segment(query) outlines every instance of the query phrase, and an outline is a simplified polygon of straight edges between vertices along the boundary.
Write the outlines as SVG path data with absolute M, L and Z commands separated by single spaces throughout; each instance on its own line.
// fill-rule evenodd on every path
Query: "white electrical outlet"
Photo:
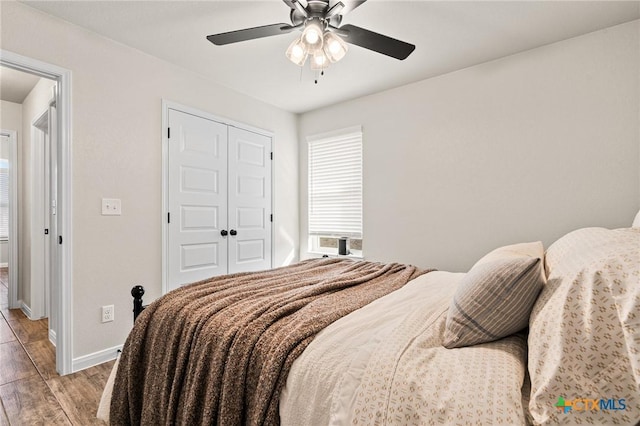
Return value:
M 114 305 L 110 305 L 106 306 L 102 306 L 102 323 L 104 323 L 114 321 Z
M 121 200 L 119 199 L 112 199 L 102 198 L 102 215 L 122 215 Z

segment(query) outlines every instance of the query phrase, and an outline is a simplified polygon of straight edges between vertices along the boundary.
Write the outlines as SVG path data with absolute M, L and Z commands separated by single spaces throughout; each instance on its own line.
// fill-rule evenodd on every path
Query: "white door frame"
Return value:
M 169 211 L 168 172 L 169 150 L 168 146 L 169 140 L 168 134 L 169 122 L 169 110 L 171 109 L 183 112 L 242 129 L 263 135 L 271 138 L 271 150 L 275 152 L 275 138 L 273 132 L 251 126 L 232 120 L 214 115 L 201 110 L 183 105 L 166 99 L 162 99 L 162 207 L 162 214 L 161 218 L 162 228 L 162 294 L 166 293 L 170 290 L 168 277 L 169 273 L 168 254 L 168 225 L 167 220 Z M 273 262 L 275 242 L 273 227 L 274 222 L 271 222 L 271 267 L 273 267 Z M 271 171 L 272 177 L 271 206 L 271 210 L 275 215 L 274 194 L 275 192 L 273 187 L 274 179 L 273 174 L 275 168 L 272 163 Z
M 30 276 L 31 290 L 30 317 L 36 319 L 49 317 L 49 330 L 55 330 L 55 317 L 50 314 L 56 309 L 51 304 L 50 296 L 52 279 L 51 274 L 52 269 L 51 260 L 51 240 L 58 235 L 53 233 L 45 234 L 44 229 L 55 230 L 51 222 L 56 219 L 51 214 L 51 167 L 50 146 L 57 140 L 55 123 L 51 123 L 55 118 L 52 112 L 55 104 L 55 96 L 53 96 L 45 110 L 33 119 L 31 127 L 31 197 L 30 203 L 31 207 L 30 227 L 31 231 L 30 242 L 31 251 Z M 52 333 L 50 332 L 50 339 L 55 346 L 55 339 L 51 338 Z M 53 250 L 57 250 L 57 245 L 53 245 Z
M 18 270 L 18 235 L 17 230 L 18 214 L 17 209 L 18 205 L 17 190 L 17 182 L 19 166 L 17 159 L 17 132 L 12 130 L 7 130 L 1 129 L 0 134 L 9 138 L 9 227 L 8 232 L 9 236 L 8 247 L 9 287 L 9 297 L 8 301 L 10 309 L 20 308 L 17 296 Z
M 70 70 L 5 50 L 0 49 L 0 65 L 51 79 L 57 81 L 57 94 L 56 98 L 58 129 L 58 189 L 57 210 L 58 234 L 63 241 L 59 246 L 57 275 L 52 278 L 52 284 L 58 291 L 52 292 L 57 296 L 52 299 L 52 306 L 57 310 L 56 341 L 56 369 L 62 376 L 72 372 L 73 337 L 72 332 L 73 317 L 72 280 L 72 245 L 73 239 L 72 230 L 72 158 L 71 81 L 72 74 Z
M 31 258 L 30 277 L 31 293 L 30 310 L 30 318 L 37 319 L 47 317 L 47 300 L 46 295 L 51 282 L 48 272 L 48 265 L 49 261 L 45 244 L 45 237 L 44 233 L 46 217 L 45 212 L 49 211 L 48 207 L 45 202 L 46 185 L 45 150 L 50 139 L 49 130 L 49 105 L 43 112 L 36 115 L 31 124 L 31 174 L 30 203 L 31 207 L 30 222 L 31 235 L 30 240 L 30 254 Z

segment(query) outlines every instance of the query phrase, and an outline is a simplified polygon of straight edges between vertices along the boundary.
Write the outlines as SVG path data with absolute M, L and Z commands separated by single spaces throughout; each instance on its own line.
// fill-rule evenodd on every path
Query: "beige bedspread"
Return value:
M 223 425 L 246 424 L 278 424 L 279 396 L 292 362 L 307 346 L 318 332 L 341 317 L 403 286 L 426 271 L 400 264 L 382 264 L 335 259 L 304 261 L 289 267 L 262 272 L 219 277 L 187 286 L 170 293 L 149 306 L 138 319 L 124 346 L 117 373 L 111 403 L 110 418 L 111 424 L 218 424 Z
M 282 425 L 385 425 L 498 424 L 513 425 L 526 424 L 522 392 L 526 368 L 526 343 L 522 335 L 515 335 L 494 342 L 456 349 L 447 349 L 442 346 L 444 327 L 449 303 L 463 274 L 436 271 L 422 276 L 396 291 L 337 321 L 318 334 L 314 340 L 292 366 L 281 397 L 280 412 Z

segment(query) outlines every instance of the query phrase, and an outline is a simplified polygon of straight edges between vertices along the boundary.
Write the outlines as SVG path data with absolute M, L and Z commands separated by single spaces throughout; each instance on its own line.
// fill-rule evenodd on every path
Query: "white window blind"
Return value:
M 0 240 L 4 240 L 8 239 L 9 211 L 9 172 L 7 160 L 0 160 Z
M 309 236 L 326 236 L 362 238 L 362 129 L 358 127 L 308 138 L 309 208 Z

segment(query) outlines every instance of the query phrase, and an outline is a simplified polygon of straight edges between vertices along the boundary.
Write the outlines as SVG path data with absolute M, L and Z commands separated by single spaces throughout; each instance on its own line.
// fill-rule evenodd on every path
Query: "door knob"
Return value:
M 226 236 L 227 236 L 228 233 L 227 230 L 221 230 L 221 232 L 220 232 L 223 237 Z
M 237 235 L 237 231 L 233 229 L 231 229 L 229 233 L 231 233 L 229 234 L 233 236 Z

